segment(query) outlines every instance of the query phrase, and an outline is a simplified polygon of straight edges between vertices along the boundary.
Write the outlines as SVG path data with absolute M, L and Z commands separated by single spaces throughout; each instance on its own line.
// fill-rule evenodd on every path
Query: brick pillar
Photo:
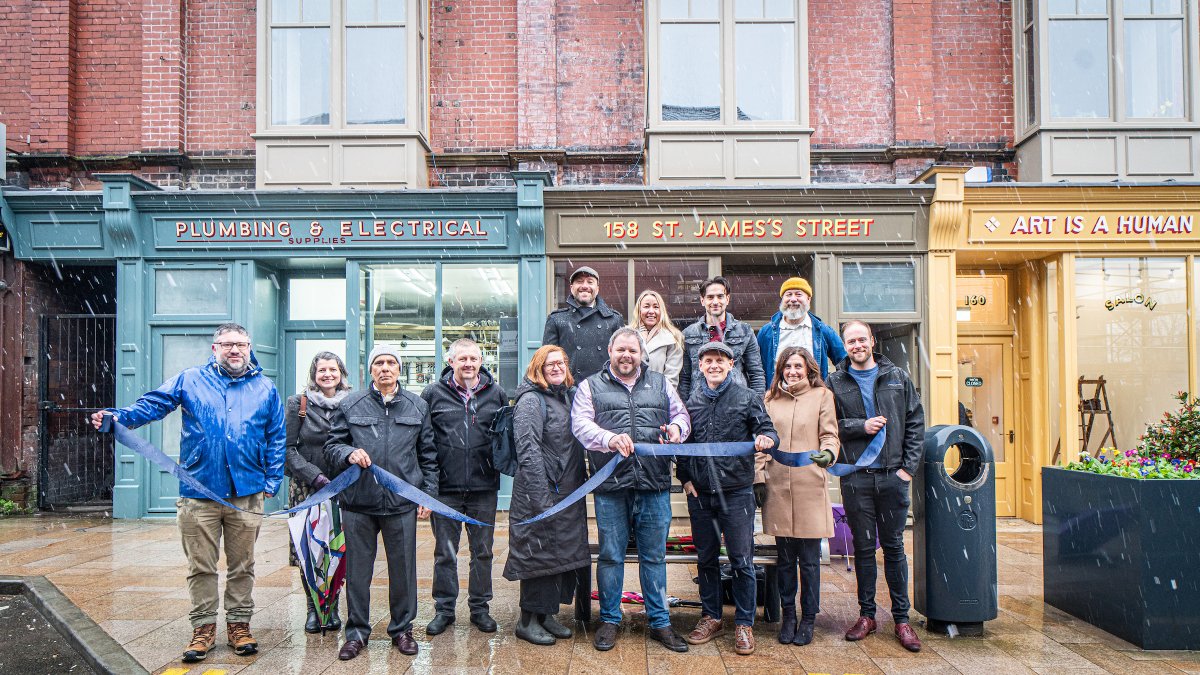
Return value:
M 558 146 L 557 51 L 556 18 L 558 0 L 523 0 L 517 4 L 517 43 L 518 95 L 517 148 L 522 149 L 535 149 L 554 148 Z
M 30 33 L 30 88 L 29 113 L 30 153 L 71 154 L 74 144 L 74 130 L 72 110 L 74 105 L 74 44 L 75 4 L 73 0 L 34 0 L 31 4 Z
M 184 131 L 185 71 L 183 30 L 184 18 L 180 0 L 144 0 L 142 12 L 142 129 L 141 146 L 144 151 L 176 153 L 184 150 Z
M 900 144 L 933 143 L 935 139 L 933 52 L 932 47 L 934 25 L 932 0 L 893 0 L 893 44 L 895 88 L 894 105 L 895 143 Z

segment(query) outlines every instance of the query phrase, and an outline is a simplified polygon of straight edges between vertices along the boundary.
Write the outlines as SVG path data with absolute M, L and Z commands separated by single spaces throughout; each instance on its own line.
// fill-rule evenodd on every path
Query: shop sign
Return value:
M 972 388 L 982 387 L 984 382 L 982 377 L 972 376 L 970 377 L 966 377 L 964 381 L 965 386 Z
M 556 224 L 559 245 L 566 246 L 609 244 L 620 245 L 757 244 L 802 243 L 807 244 L 914 243 L 914 217 L 910 214 L 879 214 L 771 212 L 673 214 L 659 212 L 654 214 L 614 213 L 603 217 L 586 214 L 559 213 Z
M 368 216 L 268 217 L 245 219 L 234 217 L 193 218 L 183 219 L 159 218 L 154 221 L 157 247 L 162 248 L 254 248 L 273 247 L 302 249 L 325 248 L 422 247 L 501 247 L 506 244 L 504 215 L 467 214 L 459 217 L 372 214 Z
M 1196 213 L 1171 211 L 1097 211 L 1085 210 L 1057 213 L 1017 212 L 998 213 L 976 212 L 972 215 L 968 238 L 974 242 L 1093 241 L 1184 241 L 1198 239 L 1194 228 Z
M 1144 306 L 1148 310 L 1153 311 L 1157 305 L 1157 301 L 1140 293 L 1132 296 L 1119 296 L 1105 301 L 1104 305 L 1107 311 L 1111 311 L 1120 306 L 1127 304 L 1131 304 Z

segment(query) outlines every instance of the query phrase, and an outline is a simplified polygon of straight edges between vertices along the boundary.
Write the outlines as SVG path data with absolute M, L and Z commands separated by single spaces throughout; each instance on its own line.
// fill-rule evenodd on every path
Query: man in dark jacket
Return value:
M 716 341 L 724 342 L 734 353 L 731 375 L 735 383 L 747 387 L 761 395 L 765 394 L 767 383 L 764 374 L 758 344 L 750 326 L 736 319 L 726 311 L 731 297 L 729 283 L 724 277 L 719 276 L 702 282 L 699 288 L 701 302 L 705 310 L 705 318 L 683 329 L 684 347 L 684 362 L 679 381 L 679 395 L 686 401 L 696 389 L 702 388 L 705 378 L 701 375 L 699 363 L 700 349 L 706 344 Z
M 590 267 L 582 266 L 573 271 L 569 279 L 570 294 L 565 307 L 552 311 L 546 319 L 542 344 L 560 346 L 566 352 L 574 381 L 580 382 L 601 370 L 607 359 L 607 344 L 612 333 L 625 324 L 622 315 L 608 306 L 599 296 L 599 274 Z
M 827 378 L 829 362 L 837 363 L 846 357 L 842 342 L 835 330 L 810 311 L 812 290 L 808 281 L 801 277 L 791 277 L 782 284 L 780 290 L 780 310 L 759 331 L 757 336 L 767 387 L 772 383 L 777 355 L 788 346 L 804 347 L 811 353 L 819 366 L 822 379 Z
M 896 636 L 908 651 L 920 651 L 921 642 L 909 623 L 908 571 L 903 538 L 910 500 L 910 482 L 920 463 L 925 423 L 920 396 L 905 373 L 880 354 L 874 352 L 875 341 L 869 325 L 853 320 L 843 325 L 842 336 L 848 356 L 827 380 L 834 394 L 842 451 L 831 472 L 841 476 L 841 494 L 853 537 L 860 617 L 844 636 L 849 641 L 859 640 L 876 631 L 875 610 L 876 567 L 875 558 L 876 531 L 884 553 L 885 577 L 889 589 Z
M 347 615 L 345 626 L 346 641 L 337 656 L 342 660 L 354 659 L 365 647 L 371 630 L 370 609 L 370 590 L 379 536 L 382 532 L 388 565 L 390 620 L 387 631 L 395 646 L 407 656 L 419 651 L 410 629 L 417 612 L 415 549 L 416 517 L 427 518 L 429 511 L 388 490 L 369 477 L 360 478 L 339 495 L 345 544 Z M 372 381 L 366 389 L 348 394 L 333 413 L 325 455 L 334 468 L 356 463 L 365 470 L 375 464 L 432 496 L 437 496 L 437 456 L 424 400 L 398 386 L 401 358 L 395 347 L 379 344 L 372 349 L 368 361 Z
M 685 639 L 692 644 L 704 644 L 723 633 L 721 576 L 719 558 L 723 534 L 733 574 L 732 593 L 735 606 L 735 651 L 743 656 L 753 653 L 755 644 L 752 630 L 756 605 L 756 578 L 753 562 L 755 457 L 750 454 L 736 457 L 680 457 L 677 461 L 677 475 L 687 495 L 692 532 L 697 550 L 702 616 L 695 628 Z M 705 383 L 691 395 L 687 405 L 693 428 L 690 442 L 713 443 L 754 441 L 756 451 L 767 451 L 778 443 L 778 436 L 764 406 L 762 396 L 734 382 L 729 376 L 733 366 L 733 349 L 720 341 L 707 343 L 700 349 L 700 369 Z
M 637 331 L 624 326 L 613 333 L 608 346 L 609 361 L 601 371 L 579 384 L 572 406 L 572 432 L 588 452 L 593 474 L 615 458 L 615 452 L 625 457 L 609 479 L 596 488 L 594 495 L 600 551 L 596 569 L 602 623 L 595 633 L 594 648 L 603 652 L 615 647 L 619 625 L 625 554 L 632 528 L 638 548 L 641 589 L 644 597 L 650 637 L 673 651 L 687 652 L 687 643 L 672 630 L 666 603 L 665 547 L 671 519 L 669 457 L 644 457 L 633 454 L 635 443 L 680 442 L 689 435 L 690 425 L 687 410 L 663 375 L 643 367 L 644 344 Z
M 427 402 L 438 459 L 440 500 L 452 509 L 486 523 L 495 523 L 500 474 L 493 466 L 491 454 L 492 424 L 495 413 L 509 401 L 505 392 L 482 365 L 481 349 L 473 340 L 463 338 L 452 343 L 447 350 L 447 365 L 438 381 L 427 386 L 420 396 Z M 463 522 L 436 514 L 431 517 L 435 542 L 432 593 L 435 603 L 435 616 L 427 626 L 427 635 L 438 635 L 455 622 L 455 608 L 459 591 L 457 560 Z M 489 614 L 489 603 L 492 598 L 493 527 L 466 524 L 470 556 L 468 596 L 471 623 L 485 633 L 495 632 L 498 626 Z

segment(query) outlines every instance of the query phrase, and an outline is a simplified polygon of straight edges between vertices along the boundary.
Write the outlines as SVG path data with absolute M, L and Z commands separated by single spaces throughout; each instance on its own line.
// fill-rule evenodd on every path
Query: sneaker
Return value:
M 735 626 L 735 650 L 738 655 L 749 655 L 753 653 L 755 648 L 755 642 L 751 626 L 741 625 Z
M 216 623 L 202 624 L 194 628 L 192 638 L 181 659 L 185 663 L 195 663 L 205 659 L 209 650 L 215 647 Z
M 685 640 L 692 645 L 698 645 L 707 643 L 716 637 L 722 635 L 724 632 L 723 622 L 719 619 L 706 616 L 702 616 L 692 631 L 685 636 Z
M 228 645 L 232 648 L 235 654 L 242 656 L 252 655 L 257 653 L 257 643 L 250 632 L 248 622 L 229 622 L 227 626 Z

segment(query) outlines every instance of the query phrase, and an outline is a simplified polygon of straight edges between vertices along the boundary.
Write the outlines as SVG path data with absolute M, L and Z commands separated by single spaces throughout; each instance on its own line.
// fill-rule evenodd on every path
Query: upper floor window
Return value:
M 651 66 L 654 76 L 651 82 L 652 120 L 663 123 L 695 123 L 699 126 L 730 126 L 763 123 L 798 125 L 801 121 L 801 87 L 797 74 L 802 64 L 800 30 L 802 3 L 797 0 L 660 0 L 650 3 L 650 13 L 657 32 Z
M 418 39 L 423 50 L 423 34 L 412 35 L 413 9 L 409 0 L 269 0 L 269 122 L 272 127 L 301 126 L 326 126 L 336 129 L 366 125 L 405 125 L 414 111 L 410 110 L 409 71 L 414 70 L 408 41 Z

